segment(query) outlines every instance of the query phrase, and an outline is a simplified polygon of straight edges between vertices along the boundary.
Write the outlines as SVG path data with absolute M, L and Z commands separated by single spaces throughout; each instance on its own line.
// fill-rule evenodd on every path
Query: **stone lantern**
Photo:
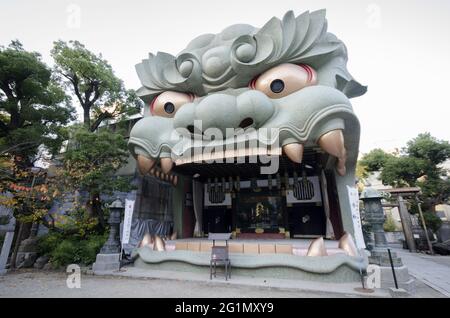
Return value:
M 125 207 L 122 202 L 118 199 L 117 199 L 109 205 L 110 213 L 108 221 L 110 228 L 109 236 L 107 240 L 101 249 L 99 254 L 97 254 L 96 261 L 93 265 L 93 269 L 94 273 L 101 273 L 106 272 L 115 271 L 120 269 L 120 253 L 121 249 L 119 227 L 120 227 L 121 217 Z
M 365 220 L 369 223 L 374 236 L 374 244 L 373 248 L 370 252 L 369 263 L 379 266 L 381 288 L 393 288 L 394 284 L 393 279 L 394 273 L 399 287 L 404 289 L 410 294 L 414 293 L 414 281 L 409 275 L 407 267 L 403 265 L 401 258 L 397 256 L 397 253 L 391 252 L 391 258 L 388 251 L 389 248 L 383 227 L 385 219 L 382 202 L 382 196 L 380 192 L 373 188 L 368 187 L 364 189 L 360 198 L 364 203 Z M 398 289 L 396 285 L 396 289 L 391 289 L 394 291 Z M 390 257 L 392 261 L 392 265 L 391 266 Z
M 374 236 L 374 245 L 369 258 L 370 264 L 376 264 L 380 266 L 390 266 L 389 258 L 387 250 L 388 246 L 383 226 L 385 221 L 385 218 L 383 210 L 382 201 L 381 201 L 383 197 L 380 192 L 373 188 L 369 187 L 364 189 L 361 195 L 361 199 L 364 203 L 364 210 L 365 220 L 369 223 Z M 401 266 L 402 264 L 400 258 L 396 257 L 395 253 L 393 253 L 393 260 L 394 266 Z
M 125 208 L 121 200 L 117 199 L 109 205 L 110 215 L 109 214 L 108 224 L 110 225 L 110 229 L 109 236 L 107 240 L 99 253 L 106 254 L 111 254 L 120 253 L 121 248 L 119 234 L 119 228 L 121 220 L 121 215 Z
M 382 250 L 384 251 L 387 247 L 387 243 L 383 226 L 385 221 L 385 218 L 381 201 L 382 197 L 381 193 L 375 189 L 370 187 L 363 190 L 361 195 L 361 199 L 364 203 L 364 210 L 365 220 L 370 224 L 372 231 L 374 235 L 374 245 L 373 250 L 377 251 Z

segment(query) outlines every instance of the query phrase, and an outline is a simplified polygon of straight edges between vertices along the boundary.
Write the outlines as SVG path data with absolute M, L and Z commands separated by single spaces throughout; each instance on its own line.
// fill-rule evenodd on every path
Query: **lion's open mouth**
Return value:
M 291 177 L 294 171 L 298 171 L 301 165 L 305 166 L 309 169 L 315 170 L 317 165 L 326 162 L 328 155 L 319 149 L 313 148 L 307 148 L 303 155 L 303 162 L 300 164 L 292 161 L 283 152 L 282 147 L 275 149 L 257 149 L 247 148 L 239 152 L 233 151 L 214 154 L 201 154 L 197 156 L 193 156 L 190 161 L 186 159 L 179 164 L 176 160 L 172 171 L 173 173 L 200 177 L 200 180 L 206 181 L 207 178 L 219 178 L 219 180 L 240 177 L 241 180 L 247 180 L 253 178 L 259 178 L 266 179 L 272 176 L 279 174 L 283 176 L 288 173 Z
M 143 175 L 148 174 L 169 182 L 176 184 L 176 173 L 192 175 L 200 172 L 202 166 L 211 165 L 220 169 L 220 165 L 226 165 L 228 170 L 234 165 L 248 164 L 245 169 L 232 169 L 233 173 L 251 176 L 260 175 L 272 175 L 280 172 L 280 157 L 294 165 L 307 163 L 311 166 L 315 166 L 319 155 L 331 155 L 337 159 L 336 168 L 339 175 L 345 175 L 346 151 L 344 144 L 343 130 L 333 130 L 322 135 L 316 144 L 303 144 L 292 138 L 284 138 L 285 144 L 281 145 L 279 141 L 279 135 L 261 134 L 266 137 L 261 139 L 259 134 L 260 130 L 235 136 L 224 140 L 220 139 L 200 139 L 196 141 L 190 137 L 176 144 L 170 149 L 159 148 L 159 157 L 151 157 L 150 152 L 150 146 L 143 139 L 131 137 L 129 141 L 130 148 L 137 160 L 139 170 Z M 283 170 L 288 171 L 296 169 L 288 169 L 285 164 Z M 308 156 L 304 157 L 306 152 Z
M 330 155 L 318 145 L 308 146 L 293 142 L 283 146 L 278 143 L 263 142 L 257 143 L 245 138 L 245 142 L 235 142 L 213 141 L 207 140 L 206 146 L 188 147 L 174 147 L 171 155 L 158 158 L 151 158 L 146 150 L 141 147 L 142 143 L 130 140 L 130 146 L 136 157 L 139 170 L 143 175 L 149 175 L 176 185 L 177 181 L 177 175 L 206 176 L 220 179 L 239 176 L 244 179 L 259 177 L 265 178 L 269 175 L 286 174 L 290 175 L 302 165 L 306 166 L 312 169 L 317 169 L 318 165 L 326 165 Z

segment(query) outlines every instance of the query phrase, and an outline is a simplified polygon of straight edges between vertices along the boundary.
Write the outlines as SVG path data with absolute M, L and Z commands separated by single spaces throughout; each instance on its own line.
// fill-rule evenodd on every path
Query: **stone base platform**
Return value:
M 340 284 L 314 281 L 307 281 L 288 279 L 282 279 L 270 277 L 256 277 L 233 275 L 231 279 L 226 280 L 218 273 L 217 277 L 210 280 L 209 272 L 200 272 L 196 273 L 192 272 L 186 273 L 186 272 L 163 270 L 150 270 L 133 266 L 124 266 L 120 270 L 100 275 L 114 276 L 138 279 L 143 280 L 141 279 L 184 281 L 195 283 L 204 283 L 205 288 L 227 288 L 227 286 L 233 286 L 235 291 L 239 291 L 241 287 L 249 286 L 256 289 L 268 287 L 272 289 L 281 289 L 285 291 L 291 290 L 301 295 L 306 293 L 310 297 L 383 297 L 391 297 L 387 290 L 376 289 L 361 291 L 361 282 L 338 283 Z M 217 294 L 209 294 L 205 297 L 221 297 Z M 244 298 L 247 295 L 238 294 Z
M 360 273 L 366 270 L 368 263 L 367 257 L 354 257 L 341 253 L 329 256 L 315 257 L 300 256 L 284 253 L 279 254 L 275 253 L 261 254 L 229 253 L 232 267 L 232 275 L 236 275 L 252 277 L 270 277 L 284 279 L 295 279 L 309 281 L 332 282 L 361 282 L 361 277 Z M 135 267 L 156 270 L 162 270 L 188 272 L 196 272 L 209 273 L 210 252 L 179 250 L 159 252 L 153 250 L 148 247 L 143 247 L 136 250 L 132 255 L 135 259 Z
M 97 254 L 96 258 L 96 262 L 93 265 L 92 269 L 95 274 L 102 273 L 106 273 L 111 271 L 115 271 L 119 270 L 120 266 L 120 254 L 115 253 L 117 254 Z

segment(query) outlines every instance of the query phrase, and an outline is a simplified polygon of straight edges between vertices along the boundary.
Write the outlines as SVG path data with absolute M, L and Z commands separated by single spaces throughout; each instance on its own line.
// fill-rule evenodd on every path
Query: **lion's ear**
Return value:
M 343 92 L 348 98 L 352 98 L 364 95 L 367 91 L 367 86 L 363 86 L 358 82 L 352 79 L 348 80 L 341 76 L 342 75 L 337 74 L 336 77 L 336 89 L 337 89 Z

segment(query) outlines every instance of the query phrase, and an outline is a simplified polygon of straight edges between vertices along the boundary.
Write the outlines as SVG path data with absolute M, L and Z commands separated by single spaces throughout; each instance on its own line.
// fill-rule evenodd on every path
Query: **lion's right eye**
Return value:
M 284 97 L 307 86 L 315 85 L 317 82 L 317 76 L 315 71 L 310 66 L 301 64 L 302 65 L 298 65 L 286 63 L 274 67 L 264 72 L 250 83 L 250 87 L 263 92 L 269 97 L 274 99 Z
M 195 95 L 188 93 L 183 93 L 172 91 L 166 91 L 157 96 L 152 102 L 150 108 L 151 106 L 151 111 L 154 116 L 169 117 L 169 118 L 173 117 L 178 109 L 185 104 L 193 101 Z

